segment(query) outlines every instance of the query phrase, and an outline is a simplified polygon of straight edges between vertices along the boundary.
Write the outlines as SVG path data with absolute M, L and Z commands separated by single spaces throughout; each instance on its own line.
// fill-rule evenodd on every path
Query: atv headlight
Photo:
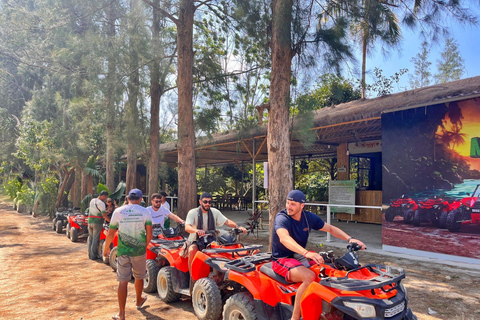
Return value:
M 351 302 L 344 302 L 344 305 L 356 311 L 358 315 L 359 315 L 363 318 L 372 318 L 376 317 L 376 315 L 375 308 L 371 305 L 361 303 Z

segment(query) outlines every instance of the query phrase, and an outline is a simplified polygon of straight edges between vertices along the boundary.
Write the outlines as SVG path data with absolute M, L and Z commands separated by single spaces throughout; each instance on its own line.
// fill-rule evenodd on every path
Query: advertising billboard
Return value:
M 383 202 L 385 208 L 382 226 L 382 241 L 383 245 L 472 258 L 480 260 L 480 99 L 465 100 L 387 113 L 382 115 L 382 146 Z

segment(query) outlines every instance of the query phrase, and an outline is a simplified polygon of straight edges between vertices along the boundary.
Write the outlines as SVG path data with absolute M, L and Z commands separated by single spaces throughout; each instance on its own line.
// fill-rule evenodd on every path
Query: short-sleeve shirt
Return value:
M 90 201 L 89 208 L 89 214 L 88 223 L 90 224 L 95 223 L 102 224 L 104 219 L 103 220 L 102 212 L 106 212 L 106 210 L 105 203 L 101 200 L 97 198 L 95 198 Z
M 171 212 L 170 207 L 170 205 L 168 201 L 166 201 L 160 206 L 165 208 L 170 212 Z
M 170 211 L 166 208 L 162 206 L 156 211 L 154 210 L 152 206 L 150 206 L 146 208 L 148 209 L 150 213 L 152 218 L 152 223 L 155 227 L 155 225 L 159 225 L 163 228 L 164 226 L 164 222 L 166 216 L 167 218 L 170 214 Z
M 131 257 L 145 255 L 147 246 L 146 239 L 146 225 L 152 225 L 151 215 L 148 209 L 136 204 L 130 204 L 117 208 L 114 212 L 110 224 L 110 228 L 118 231 L 117 255 L 119 256 L 126 255 Z
M 214 218 L 216 227 L 222 227 L 228 219 L 216 208 L 209 208 L 212 212 L 213 218 Z M 198 212 L 199 208 L 194 208 L 189 211 L 186 218 L 185 223 L 191 225 L 195 228 L 197 228 L 198 218 Z M 202 211 L 203 215 L 203 230 L 208 231 L 208 213 L 203 213 Z M 189 235 L 188 241 L 195 241 L 198 236 L 194 233 Z
M 308 240 L 309 234 L 312 229 L 317 230 L 322 229 L 325 224 L 323 220 L 312 212 L 306 211 L 302 211 L 301 220 L 297 221 L 288 215 L 287 210 L 285 208 L 275 216 L 274 227 L 272 238 L 272 256 L 276 259 L 289 257 L 293 256 L 294 252 L 286 248 L 280 241 L 277 231 L 279 229 L 286 229 L 291 237 L 300 245 L 305 248 Z

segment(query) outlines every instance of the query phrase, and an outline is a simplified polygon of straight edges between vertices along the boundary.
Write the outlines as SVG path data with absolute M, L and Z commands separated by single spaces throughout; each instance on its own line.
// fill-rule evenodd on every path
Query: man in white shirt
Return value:
M 164 227 L 164 223 L 166 217 L 171 218 L 178 223 L 185 223 L 182 219 L 176 215 L 170 212 L 166 207 L 161 205 L 162 194 L 157 193 L 151 194 L 151 205 L 147 208 L 151 214 L 153 227 L 153 237 L 156 238 L 161 234 L 161 229 L 165 228 Z
M 108 196 L 108 191 L 103 190 L 97 198 L 93 198 L 90 202 L 89 206 L 88 225 L 88 231 L 89 235 L 87 240 L 88 254 L 89 258 L 93 260 L 98 259 L 98 250 L 100 235 L 103 225 L 104 219 L 108 219 L 106 212 L 106 207 L 104 203 Z

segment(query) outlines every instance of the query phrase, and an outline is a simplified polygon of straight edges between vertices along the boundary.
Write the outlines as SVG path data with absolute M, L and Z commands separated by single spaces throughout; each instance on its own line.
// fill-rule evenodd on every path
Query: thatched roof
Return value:
M 372 99 L 360 100 L 325 108 L 315 111 L 312 132 L 316 138 L 314 142 L 308 145 L 304 145 L 294 132 L 292 136 L 291 156 L 336 157 L 336 147 L 339 143 L 364 141 L 381 139 L 381 114 L 419 107 L 428 106 L 472 98 L 480 97 L 480 76 L 453 82 L 431 86 L 389 95 Z M 198 138 L 196 144 L 196 165 L 201 166 L 207 164 L 221 164 L 245 161 L 251 162 L 253 157 L 258 161 L 267 161 L 266 142 L 267 126 L 263 125 L 252 129 L 247 132 L 237 132 L 215 135 L 209 138 Z M 172 166 L 176 166 L 177 158 L 176 143 L 172 142 L 160 145 L 161 160 Z

